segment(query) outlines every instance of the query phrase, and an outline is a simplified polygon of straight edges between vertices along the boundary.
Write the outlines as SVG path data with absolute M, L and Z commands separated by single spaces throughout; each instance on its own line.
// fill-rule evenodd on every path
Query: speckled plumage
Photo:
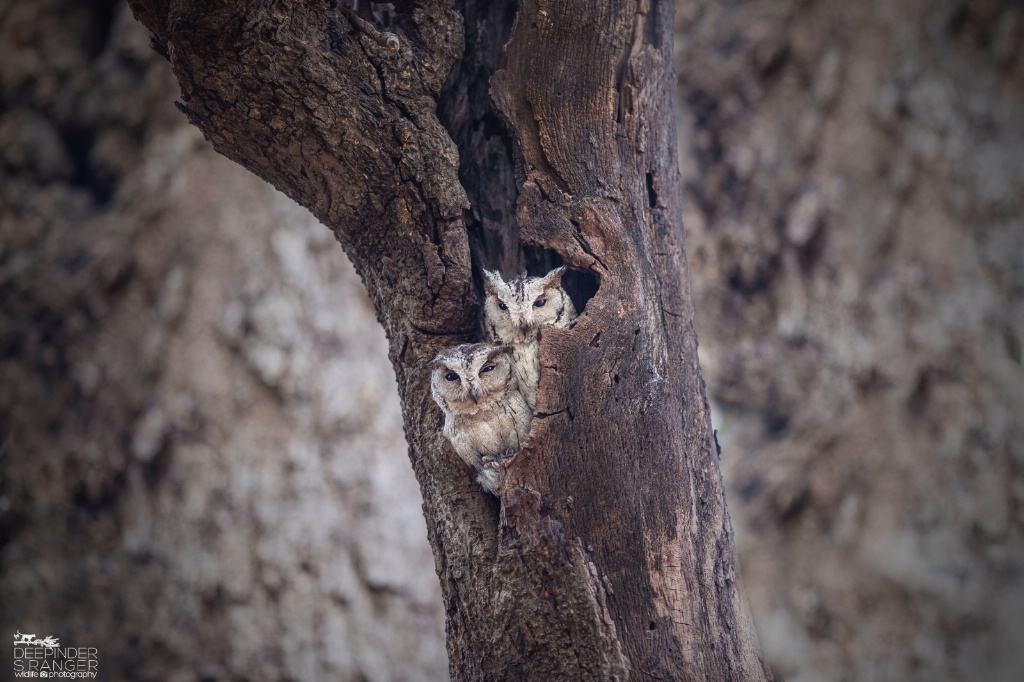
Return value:
M 523 394 L 531 411 L 535 408 L 540 374 L 538 341 L 540 329 L 547 326 L 566 327 L 578 316 L 572 302 L 560 284 L 566 268 L 560 267 L 542 277 L 518 276 L 506 282 L 498 272 L 484 270 L 484 280 L 486 297 L 484 305 L 485 327 L 489 340 L 512 346 L 515 371 Z
M 443 431 L 461 458 L 478 473 L 478 481 L 484 489 L 496 494 L 501 475 L 499 468 L 492 465 L 503 457 L 519 451 L 529 435 L 532 412 L 521 393 L 513 365 L 513 351 L 512 347 L 485 343 L 460 345 L 443 351 L 432 361 L 431 394 L 446 416 Z

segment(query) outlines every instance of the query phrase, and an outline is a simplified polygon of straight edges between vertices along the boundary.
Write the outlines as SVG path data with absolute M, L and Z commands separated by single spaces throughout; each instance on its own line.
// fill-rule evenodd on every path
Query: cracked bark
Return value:
M 414 470 L 422 490 L 427 524 L 445 603 L 452 679 L 660 679 L 756 680 L 769 678 L 738 587 L 731 534 L 696 348 L 683 245 L 672 110 L 672 6 L 664 1 L 543 3 L 461 3 L 461 15 L 441 0 L 401 3 L 386 27 L 363 19 L 332 3 L 132 0 L 133 10 L 168 56 L 182 89 L 181 108 L 219 151 L 275 185 L 331 228 L 357 268 L 389 339 Z M 474 263 L 511 270 L 558 259 L 601 283 L 573 328 L 546 332 L 541 344 L 542 382 L 531 440 L 505 476 L 500 503 L 482 493 L 441 434 L 441 415 L 429 398 L 427 363 L 441 348 L 478 338 Z

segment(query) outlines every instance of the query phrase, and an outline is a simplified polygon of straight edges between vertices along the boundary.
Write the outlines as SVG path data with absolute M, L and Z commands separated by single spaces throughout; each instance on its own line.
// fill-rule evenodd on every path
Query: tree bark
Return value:
M 707 400 L 700 374 L 686 273 L 672 106 L 672 5 L 664 2 L 524 2 L 514 16 L 512 3 L 464 3 L 463 17 L 441 0 L 400 3 L 386 26 L 329 3 L 132 0 L 133 9 L 169 58 L 182 89 L 182 108 L 219 151 L 248 168 L 306 207 L 333 230 L 363 279 L 389 340 L 409 443 L 445 603 L 451 677 L 456 680 L 647 679 L 757 680 L 769 678 L 740 593 Z M 479 338 L 474 264 L 509 268 L 554 259 L 600 283 L 573 328 L 545 331 L 541 345 L 542 378 L 532 436 L 502 483 L 500 503 L 482 492 L 440 433 L 441 415 L 430 399 L 426 363 L 444 347 Z M 515 15 L 503 69 L 499 48 Z M 482 100 L 489 78 L 494 110 Z

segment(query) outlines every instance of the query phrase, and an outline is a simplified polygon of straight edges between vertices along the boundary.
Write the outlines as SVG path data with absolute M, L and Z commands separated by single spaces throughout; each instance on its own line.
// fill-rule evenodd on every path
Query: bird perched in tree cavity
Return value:
M 533 413 L 521 391 L 513 366 L 514 347 L 485 343 L 459 345 L 442 351 L 431 362 L 431 395 L 445 415 L 443 432 L 463 461 L 478 473 L 477 480 L 484 489 L 494 494 L 501 479 L 501 459 L 519 451 L 528 438 Z
M 520 275 L 506 282 L 498 272 L 484 270 L 485 301 L 484 306 L 485 328 L 489 340 L 510 346 L 514 349 L 513 362 L 521 390 L 531 411 L 535 408 L 540 374 L 539 355 L 539 332 L 544 326 L 567 327 L 577 316 L 574 305 L 562 286 L 561 279 L 566 270 L 564 266 L 555 269 L 541 277 Z

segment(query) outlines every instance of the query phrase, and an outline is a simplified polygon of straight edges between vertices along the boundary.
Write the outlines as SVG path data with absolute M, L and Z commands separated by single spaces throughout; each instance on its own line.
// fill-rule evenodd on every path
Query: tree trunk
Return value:
M 255 172 L 310 210 L 333 230 L 362 277 L 389 339 L 413 466 L 419 483 L 446 609 L 452 679 L 659 679 L 755 680 L 768 678 L 737 582 L 733 544 L 696 349 L 684 254 L 672 107 L 672 5 L 662 2 L 523 2 L 506 48 L 507 64 L 496 72 L 514 8 L 510 3 L 465 3 L 462 17 L 440 0 L 401 4 L 384 23 L 326 2 L 297 4 L 132 0 L 132 7 L 168 56 L 182 89 L 182 108 L 219 151 Z M 587 293 L 587 273 L 599 283 L 574 327 L 543 334 L 541 387 L 531 439 L 502 482 L 500 503 L 482 492 L 440 433 L 441 415 L 429 398 L 427 363 L 442 348 L 479 338 L 473 262 L 490 267 L 561 261 L 580 274 L 578 293 Z M 483 100 L 489 81 L 499 125 Z

